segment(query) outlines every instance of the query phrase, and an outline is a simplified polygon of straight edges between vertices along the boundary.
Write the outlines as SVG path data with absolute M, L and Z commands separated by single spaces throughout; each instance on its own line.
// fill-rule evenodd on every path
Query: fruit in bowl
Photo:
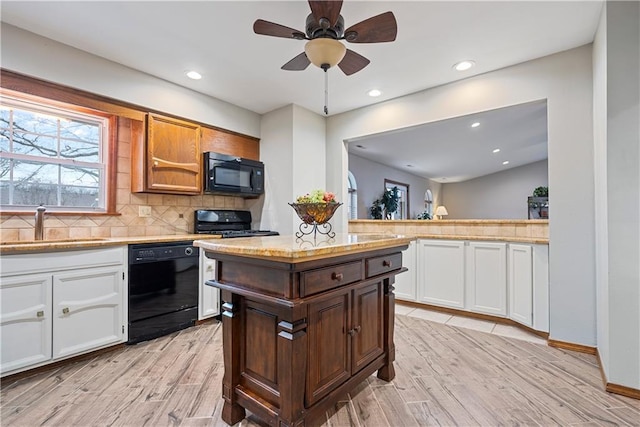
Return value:
M 334 193 L 321 190 L 315 190 L 310 193 L 308 193 L 302 196 L 297 197 L 296 203 L 300 204 L 319 203 L 336 203 L 335 197 Z
M 324 224 L 331 219 L 336 210 L 341 204 L 336 201 L 334 193 L 321 190 L 316 190 L 296 198 L 296 203 L 289 203 L 294 209 L 301 220 L 306 224 Z

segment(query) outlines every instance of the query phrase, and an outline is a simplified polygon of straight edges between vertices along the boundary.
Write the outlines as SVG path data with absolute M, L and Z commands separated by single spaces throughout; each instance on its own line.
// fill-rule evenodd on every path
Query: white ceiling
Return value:
M 158 77 L 262 114 L 293 103 L 321 114 L 324 103 L 324 77 L 322 71 L 312 65 L 304 71 L 283 71 L 279 67 L 304 50 L 304 41 L 262 36 L 253 33 L 252 23 L 259 18 L 302 30 L 309 10 L 308 2 L 302 0 L 282 1 L 46 1 L 42 2 L 1 0 L 1 17 L 2 21 Z M 373 1 L 345 0 L 342 9 L 346 27 L 383 12 L 392 11 L 399 25 L 396 42 L 373 44 L 348 44 L 349 48 L 372 60 L 364 70 L 347 77 L 337 68 L 329 70 L 329 114 L 336 114 L 590 43 L 593 39 L 602 5 L 602 0 L 584 1 Z M 465 72 L 455 72 L 451 65 L 463 59 L 473 59 L 477 66 Z M 204 75 L 201 81 L 187 79 L 185 72 L 194 69 Z M 366 93 L 373 88 L 381 89 L 382 96 L 372 99 Z M 454 177 L 462 173 L 443 170 L 435 175 Z

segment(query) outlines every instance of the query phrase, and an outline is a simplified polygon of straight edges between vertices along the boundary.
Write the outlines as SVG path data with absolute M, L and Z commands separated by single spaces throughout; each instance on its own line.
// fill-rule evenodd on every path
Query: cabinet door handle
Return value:
M 348 331 L 348 334 L 353 337 L 356 334 L 360 332 L 361 328 L 359 325 L 354 328 Z
M 159 162 L 158 161 L 154 161 L 154 166 L 157 167 L 159 166 Z
M 343 279 L 343 275 L 342 273 L 338 273 L 334 272 L 331 277 L 333 279 L 331 280 L 342 281 Z
M 36 315 L 37 315 L 38 318 L 44 317 L 44 311 L 40 310 L 42 311 L 38 311 Z
M 67 307 L 65 307 L 64 309 L 63 307 L 62 313 L 64 314 L 68 314 L 70 311 L 71 310 Z
M 392 261 L 388 260 L 383 260 L 383 266 L 388 267 L 392 267 Z

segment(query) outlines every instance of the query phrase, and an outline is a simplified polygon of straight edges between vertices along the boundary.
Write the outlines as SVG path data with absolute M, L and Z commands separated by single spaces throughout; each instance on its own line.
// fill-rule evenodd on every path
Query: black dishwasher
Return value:
M 141 244 L 129 245 L 129 264 L 128 343 L 132 344 L 151 339 L 194 325 L 198 315 L 199 249 L 192 246 L 192 241 L 184 242 L 152 244 Z

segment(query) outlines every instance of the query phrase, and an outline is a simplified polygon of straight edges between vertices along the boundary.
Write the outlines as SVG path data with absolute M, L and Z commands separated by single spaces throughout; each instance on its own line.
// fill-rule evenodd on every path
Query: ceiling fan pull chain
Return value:
M 328 115 L 328 74 L 327 72 L 328 68 L 324 68 L 325 76 L 325 89 L 324 93 L 325 97 L 324 110 L 325 115 Z

